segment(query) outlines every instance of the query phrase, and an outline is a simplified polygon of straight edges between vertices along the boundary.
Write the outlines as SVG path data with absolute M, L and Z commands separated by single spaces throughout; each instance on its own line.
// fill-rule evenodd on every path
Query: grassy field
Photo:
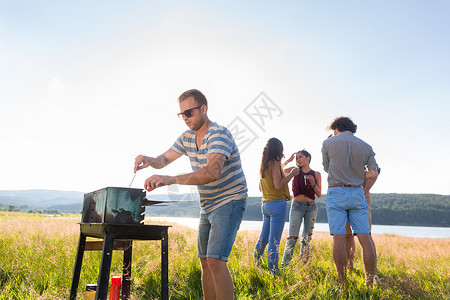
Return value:
M 252 263 L 252 250 L 258 237 L 258 232 L 250 231 L 240 231 L 230 257 L 229 267 L 232 274 L 235 286 L 236 299 L 450 299 L 450 239 L 441 240 L 410 238 L 387 235 L 375 235 L 374 239 L 377 245 L 379 274 L 381 279 L 381 284 L 372 288 L 365 288 L 360 248 L 357 248 L 356 269 L 348 273 L 349 286 L 345 289 L 338 284 L 332 256 L 332 240 L 328 233 L 315 233 L 312 242 L 311 258 L 306 265 L 294 259 L 290 267 L 275 277 L 268 271 L 266 262 L 259 268 Z M 25 214 L 0 213 L 0 299 L 68 299 L 79 233 L 78 217 L 53 217 Z M 174 224 L 169 231 L 169 290 L 171 299 L 201 299 L 200 266 L 196 254 L 196 230 Z M 134 242 L 132 274 L 132 299 L 159 299 L 160 283 L 160 243 L 155 241 Z M 83 290 L 87 283 L 96 283 L 100 261 L 100 251 L 85 252 L 79 288 L 78 299 L 83 299 Z M 113 253 L 111 275 L 121 275 L 122 251 Z M 299 246 L 294 256 L 298 256 Z M 285 248 L 282 242 L 281 251 Z

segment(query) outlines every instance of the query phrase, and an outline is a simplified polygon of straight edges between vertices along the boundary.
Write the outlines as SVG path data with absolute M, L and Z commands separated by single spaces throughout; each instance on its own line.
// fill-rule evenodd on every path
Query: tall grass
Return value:
M 310 259 L 306 265 L 298 260 L 299 250 L 297 246 L 291 266 L 281 271 L 277 277 L 267 270 L 267 260 L 260 266 L 254 266 L 252 259 L 252 251 L 258 237 L 258 232 L 250 231 L 239 231 L 228 265 L 234 281 L 236 299 L 419 299 L 450 299 L 450 239 L 429 239 L 407 238 L 390 235 L 375 235 L 374 239 L 377 246 L 378 258 L 378 270 L 382 284 L 368 289 L 364 284 L 364 274 L 361 264 L 361 251 L 358 247 L 355 260 L 356 268 L 348 273 L 348 287 L 343 289 L 338 283 L 332 255 L 332 238 L 326 233 L 314 233 Z M 78 217 L 49 217 L 36 215 L 0 213 L 0 299 L 68 299 L 79 233 Z M 196 256 L 196 231 L 179 225 L 174 225 L 169 230 L 169 291 L 171 299 L 198 299 L 202 297 L 199 260 Z M 132 280 L 132 299 L 157 299 L 160 295 L 160 243 L 155 241 L 135 241 L 133 251 Z M 96 283 L 101 257 L 100 251 L 85 252 L 79 288 L 78 299 L 83 299 L 83 290 L 87 283 Z M 122 266 L 122 251 L 114 251 L 110 275 L 120 275 Z M 281 247 L 282 253 L 285 244 L 283 240 Z

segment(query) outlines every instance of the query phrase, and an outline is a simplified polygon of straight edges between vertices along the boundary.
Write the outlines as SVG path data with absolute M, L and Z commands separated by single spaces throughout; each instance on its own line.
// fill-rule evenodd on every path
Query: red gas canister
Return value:
M 120 300 L 121 279 L 121 277 L 119 276 L 113 276 L 111 282 L 110 293 L 109 300 Z

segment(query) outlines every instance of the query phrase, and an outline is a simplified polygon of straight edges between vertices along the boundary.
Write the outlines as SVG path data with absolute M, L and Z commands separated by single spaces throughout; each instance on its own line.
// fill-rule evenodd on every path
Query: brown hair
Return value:
M 263 150 L 261 162 L 260 173 L 261 178 L 264 178 L 264 172 L 267 168 L 270 162 L 275 161 L 281 161 L 281 160 L 283 156 L 283 145 L 281 141 L 276 138 L 272 138 L 268 140 L 266 145 Z
M 180 103 L 187 98 L 192 97 L 194 98 L 198 106 L 199 105 L 206 105 L 207 107 L 207 100 L 204 94 L 199 91 L 200 90 L 195 89 L 191 89 L 184 92 L 179 96 L 178 101 Z

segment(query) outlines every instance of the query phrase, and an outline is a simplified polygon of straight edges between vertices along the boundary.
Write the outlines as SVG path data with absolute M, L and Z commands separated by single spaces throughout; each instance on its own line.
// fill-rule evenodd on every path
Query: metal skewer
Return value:
M 135 172 L 133 177 L 130 183 L 129 188 L 130 188 L 135 178 L 136 174 L 136 172 Z

